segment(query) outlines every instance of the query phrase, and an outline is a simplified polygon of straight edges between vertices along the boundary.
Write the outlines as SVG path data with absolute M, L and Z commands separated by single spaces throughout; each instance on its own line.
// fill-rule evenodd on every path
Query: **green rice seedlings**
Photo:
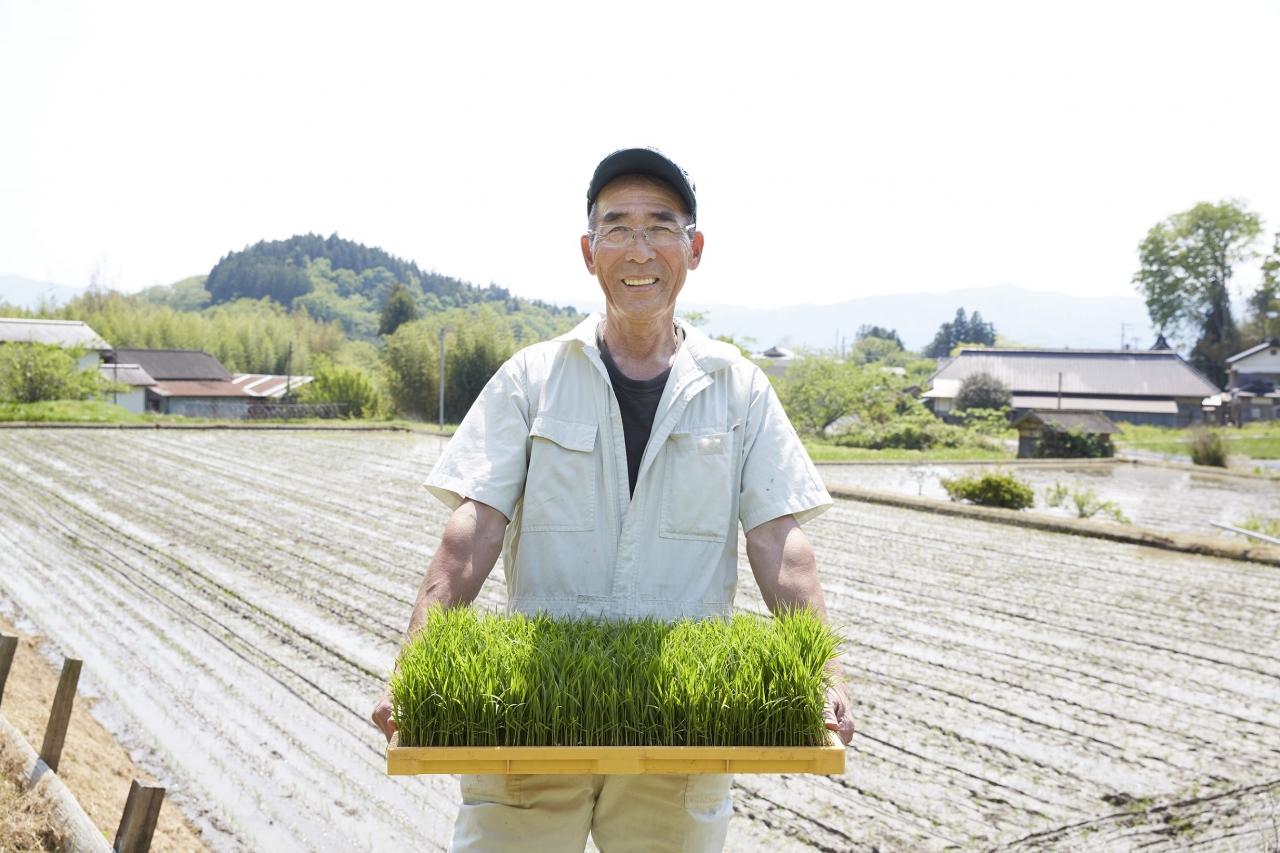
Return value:
M 469 608 L 433 611 L 420 631 L 402 649 L 391 684 L 401 746 L 823 746 L 828 739 L 822 714 L 831 677 L 825 666 L 839 649 L 840 637 L 809 610 L 797 610 L 772 618 L 742 614 L 731 618 L 666 622 L 650 619 L 614 621 L 480 613 Z

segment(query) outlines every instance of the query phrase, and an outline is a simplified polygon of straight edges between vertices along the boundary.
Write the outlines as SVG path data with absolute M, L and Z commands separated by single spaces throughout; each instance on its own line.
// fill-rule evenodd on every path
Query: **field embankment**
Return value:
M 114 839 L 132 779 L 155 780 L 135 765 L 127 749 L 117 743 L 90 711 L 97 700 L 77 694 L 58 774 L 96 827 Z M 0 616 L 0 632 L 19 635 L 20 642 L 0 703 L 0 712 L 37 751 L 40 747 L 59 676 L 40 653 L 46 638 L 26 634 Z M 0 743 L 0 790 L 0 810 L 13 809 L 11 814 L 0 818 L 0 853 L 24 850 L 59 850 L 55 835 L 47 831 L 48 806 L 38 798 L 25 793 L 13 775 L 20 762 Z M 209 848 L 201 841 L 198 830 L 181 813 L 171 799 L 166 796 L 151 847 L 152 853 L 207 853 Z M 14 826 L 8 827 L 4 821 L 13 818 Z M 6 830 L 11 831 L 14 839 L 6 839 Z
M 844 777 L 739 777 L 730 849 L 892 851 L 1261 849 L 1270 792 L 1280 786 L 1280 568 L 841 500 L 809 526 L 833 617 L 847 631 L 844 664 L 859 726 Z M 69 652 L 82 658 L 118 728 L 173 771 L 215 850 L 444 849 L 459 793 L 452 777 L 387 778 L 368 712 L 394 656 L 423 567 L 436 546 L 447 512 L 419 488 L 443 440 L 402 433 L 0 430 L 0 595 Z M 762 608 L 744 558 L 737 604 L 751 611 Z M 502 605 L 501 567 L 481 592 L 484 606 Z

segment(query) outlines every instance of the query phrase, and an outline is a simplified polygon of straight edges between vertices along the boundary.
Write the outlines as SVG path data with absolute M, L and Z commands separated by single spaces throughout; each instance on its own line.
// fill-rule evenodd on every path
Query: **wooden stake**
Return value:
M 19 638 L 15 635 L 0 634 L 0 702 L 2 702 L 5 686 L 18 645 Z
M 144 782 L 137 779 L 133 780 L 114 844 L 114 853 L 148 853 L 157 822 L 166 789 L 156 783 Z
M 64 663 L 44 737 L 40 757 L 50 769 L 56 772 L 65 740 L 82 664 L 81 660 L 66 658 Z

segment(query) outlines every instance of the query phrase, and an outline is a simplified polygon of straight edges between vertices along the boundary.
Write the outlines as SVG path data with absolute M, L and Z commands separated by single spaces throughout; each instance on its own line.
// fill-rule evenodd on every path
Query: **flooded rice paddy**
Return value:
M 844 777 L 739 776 L 729 849 L 786 851 L 1101 850 L 1264 850 L 1270 805 L 1280 793 L 1280 569 L 844 501 L 807 527 L 818 554 L 830 611 L 848 634 L 844 663 L 859 725 Z M 447 848 L 459 793 L 454 777 L 387 778 L 380 737 L 367 718 L 397 647 L 422 570 L 437 544 L 447 512 L 419 487 L 441 446 L 437 438 L 393 433 L 5 430 L 0 431 L 0 607 L 84 662 L 85 682 L 103 697 L 94 711 L 170 783 L 184 807 L 219 851 L 330 851 Z M 744 558 L 738 604 L 761 608 Z M 499 567 L 481 595 L 489 607 L 503 604 Z M 1160 486 L 1136 485 L 1133 491 L 1158 504 Z M 1185 491 L 1208 507 L 1213 501 L 1192 481 Z
M 1211 522 L 1238 525 L 1253 514 L 1266 519 L 1280 519 L 1280 479 L 1229 475 L 1186 468 L 1116 461 L 1116 463 L 1053 467 L 1011 465 L 1006 468 L 1033 485 L 1038 499 L 1035 511 L 1062 516 L 1074 515 L 1073 511 L 1045 506 L 1044 491 L 1056 483 L 1093 488 L 1101 500 L 1114 502 L 1135 525 L 1155 530 L 1209 536 L 1219 535 L 1236 536 L 1213 527 Z M 820 464 L 819 469 L 826 483 L 947 499 L 939 480 L 972 472 L 991 471 L 997 466 L 938 462 L 915 465 Z

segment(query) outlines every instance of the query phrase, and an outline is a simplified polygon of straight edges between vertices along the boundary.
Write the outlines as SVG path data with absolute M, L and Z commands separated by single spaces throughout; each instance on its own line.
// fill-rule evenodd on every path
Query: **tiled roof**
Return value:
M 214 356 L 198 350 L 145 349 L 122 348 L 115 351 L 116 360 L 122 363 L 138 364 L 156 380 L 231 380 L 231 375 Z
M 110 345 L 83 321 L 69 321 L 38 319 L 0 318 L 0 342 L 26 342 L 56 344 L 65 347 L 75 346 L 90 350 L 106 351 L 111 349 Z
M 222 380 L 158 380 L 151 390 L 164 397 L 190 397 L 251 398 L 252 396 L 230 381 Z
M 1172 351 L 1110 350 L 1066 350 L 965 348 L 955 357 L 943 361 L 929 380 L 962 380 L 973 374 L 988 373 L 1016 394 L 1057 395 L 1060 374 L 1063 394 L 1099 396 L 1203 397 L 1221 390 Z
M 1077 427 L 1087 434 L 1119 434 L 1123 432 L 1117 425 L 1100 412 L 1092 411 L 1050 410 L 1032 410 L 1013 422 L 1012 426 L 1016 427 L 1021 424 L 1040 425 L 1051 431 L 1065 431 Z

